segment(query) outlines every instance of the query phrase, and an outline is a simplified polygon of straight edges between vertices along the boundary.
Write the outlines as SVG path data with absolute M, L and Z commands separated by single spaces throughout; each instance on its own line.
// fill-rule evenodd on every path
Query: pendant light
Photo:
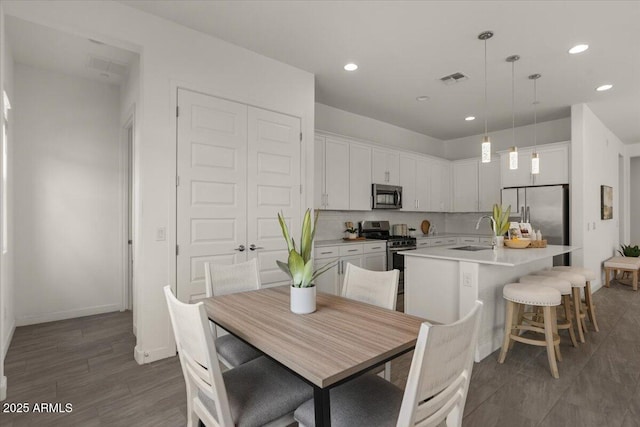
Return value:
M 532 154 L 531 165 L 531 174 L 539 174 L 540 169 L 540 165 L 539 156 L 537 152 L 537 135 L 536 131 L 537 119 L 537 105 L 539 102 L 537 99 L 537 81 L 541 76 L 541 74 L 533 74 L 529 76 L 529 79 L 533 80 L 534 86 L 534 99 L 533 103 L 534 109 L 534 126 L 533 130 L 534 134 L 534 150 Z
M 483 40 L 484 42 L 484 103 L 485 123 L 484 135 L 482 139 L 481 151 L 481 155 L 482 163 L 487 163 L 491 162 L 491 143 L 488 134 L 487 118 L 488 114 L 487 103 L 487 40 L 494 36 L 493 31 L 484 31 L 478 35 L 478 39 Z
M 511 63 L 512 67 L 512 136 L 514 145 L 510 148 L 509 153 L 509 166 L 510 170 L 514 170 L 518 169 L 518 157 L 517 148 L 515 145 L 515 79 L 515 62 L 521 58 L 517 55 L 513 55 L 506 58 L 506 61 Z

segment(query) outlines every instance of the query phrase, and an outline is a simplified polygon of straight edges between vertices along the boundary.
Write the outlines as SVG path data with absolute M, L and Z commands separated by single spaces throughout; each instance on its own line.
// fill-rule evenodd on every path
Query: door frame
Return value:
M 127 117 L 121 129 L 121 158 L 120 162 L 121 182 L 121 250 L 121 273 L 122 281 L 121 306 L 120 311 L 124 311 L 128 309 L 133 310 L 133 295 L 135 287 L 135 275 L 129 273 L 129 253 L 133 257 L 135 253 L 135 231 L 136 227 L 135 214 L 136 199 L 135 184 L 136 179 L 135 154 L 138 150 L 136 136 L 135 103 L 130 107 L 126 117 Z M 130 253 L 128 244 L 129 236 L 129 221 L 131 221 L 132 233 L 131 237 L 132 243 Z M 131 140 L 129 143 L 129 129 L 131 129 Z M 130 189 L 133 193 L 129 198 Z

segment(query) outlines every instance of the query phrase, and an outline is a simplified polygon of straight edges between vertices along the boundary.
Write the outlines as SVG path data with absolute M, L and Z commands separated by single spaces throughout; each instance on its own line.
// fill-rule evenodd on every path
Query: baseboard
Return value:
M 7 378 L 6 376 L 2 376 L 1 378 L 0 376 L 0 401 L 4 401 L 6 399 L 7 395 Z
M 8 351 L 13 336 L 15 331 L 16 325 L 15 318 L 12 322 L 9 333 L 5 339 L 5 342 L 3 343 L 4 347 L 3 346 L 4 352 L 2 360 L 4 360 Z
M 159 348 L 145 351 L 136 346 L 134 350 L 134 358 L 138 364 L 143 365 L 141 364 L 151 363 L 155 361 L 167 358 L 176 356 L 176 352 L 175 347 L 170 348 L 164 347 Z
M 107 305 L 103 305 L 56 312 L 16 317 L 15 326 L 21 326 L 43 323 L 74 318 L 119 311 L 121 307 L 120 304 L 109 304 Z

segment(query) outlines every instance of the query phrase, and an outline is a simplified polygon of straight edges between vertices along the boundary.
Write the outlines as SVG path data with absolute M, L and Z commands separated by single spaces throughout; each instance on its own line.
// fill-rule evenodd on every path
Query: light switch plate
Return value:
M 164 227 L 158 227 L 156 233 L 156 241 L 165 241 L 166 239 L 166 228 Z

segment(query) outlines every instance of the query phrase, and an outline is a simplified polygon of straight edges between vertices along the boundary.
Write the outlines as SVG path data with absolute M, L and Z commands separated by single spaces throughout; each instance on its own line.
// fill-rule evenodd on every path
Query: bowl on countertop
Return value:
M 526 238 L 521 238 L 519 239 L 505 239 L 504 241 L 504 245 L 510 248 L 522 249 L 526 248 L 530 245 L 531 241 L 530 239 Z

